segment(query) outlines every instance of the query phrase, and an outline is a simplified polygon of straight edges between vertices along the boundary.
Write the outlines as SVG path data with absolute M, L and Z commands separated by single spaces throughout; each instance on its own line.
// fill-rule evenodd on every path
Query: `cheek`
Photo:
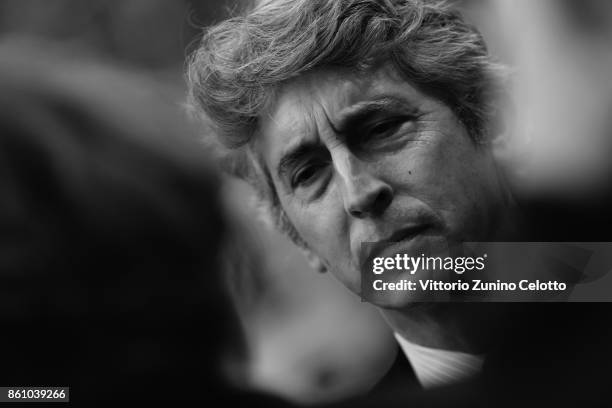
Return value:
M 298 200 L 290 198 L 282 202 L 289 218 L 302 238 L 316 254 L 320 256 L 327 262 L 341 254 L 342 243 L 349 241 L 346 233 L 345 220 L 342 203 L 335 194 L 328 194 L 316 201 L 308 203 L 299 202 Z
M 465 134 L 448 134 L 440 132 L 431 132 L 426 143 L 413 146 L 394 158 L 391 168 L 402 169 L 394 172 L 398 193 L 419 200 L 435 213 L 450 231 L 466 231 L 479 224 L 478 218 L 484 213 L 481 204 L 487 202 L 496 174 L 493 166 L 485 153 L 476 149 Z
M 456 165 L 457 159 L 452 149 L 446 149 L 437 139 L 438 135 L 431 134 L 429 140 L 412 145 L 399 154 L 395 154 L 388 163 L 387 168 L 394 182 L 396 191 L 401 195 L 407 195 L 425 202 L 433 208 L 445 208 L 450 189 L 455 189 L 457 173 Z
M 318 201 L 307 205 L 299 204 L 294 201 L 288 201 L 284 204 L 288 215 L 300 235 L 314 252 L 328 265 L 332 274 L 343 284 L 355 293 L 359 293 L 360 275 L 354 268 L 350 249 L 350 235 L 348 227 L 348 221 L 340 194 L 332 188 L 326 195 Z
M 477 236 L 486 228 L 489 207 L 495 199 L 496 173 L 495 169 L 485 152 L 477 150 L 471 145 L 464 145 L 456 143 L 440 150 L 436 166 L 430 170 L 437 173 L 428 181 L 428 185 L 433 186 L 431 193 L 432 204 L 444 219 L 452 235 L 457 235 L 458 239 Z

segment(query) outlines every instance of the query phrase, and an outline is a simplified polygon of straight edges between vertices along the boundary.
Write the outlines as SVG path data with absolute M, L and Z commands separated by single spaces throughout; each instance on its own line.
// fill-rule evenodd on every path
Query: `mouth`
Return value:
M 403 247 L 410 244 L 410 242 L 425 234 L 432 228 L 432 224 L 419 224 L 408 226 L 397 230 L 383 239 L 373 242 L 366 242 L 362 243 L 359 256 L 360 263 L 363 267 L 369 261 L 376 257 L 384 256 L 387 252 L 390 257 L 395 253 L 399 246 Z
M 412 239 L 417 236 L 422 234 L 430 228 L 430 225 L 426 224 L 419 224 L 421 225 L 410 226 L 399 230 L 393 233 L 388 237 L 378 242 L 382 244 L 387 244 L 399 242 L 408 241 Z

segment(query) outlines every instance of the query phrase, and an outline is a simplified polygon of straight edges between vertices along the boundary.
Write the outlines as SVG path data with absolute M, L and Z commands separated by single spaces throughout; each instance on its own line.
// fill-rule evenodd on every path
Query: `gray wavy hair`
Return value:
M 198 48 L 188 62 L 187 79 L 189 87 L 188 103 L 194 112 L 210 124 L 215 144 L 223 153 L 223 161 L 227 170 L 253 185 L 264 208 L 275 224 L 299 245 L 305 246 L 281 207 L 269 173 L 250 147 L 256 131 L 260 114 L 272 101 L 279 86 L 295 77 L 318 68 L 331 66 L 366 72 L 382 62 L 390 62 L 402 76 L 426 93 L 439 99 L 451 108 L 475 141 L 483 141 L 496 110 L 496 98 L 502 87 L 503 69 L 491 59 L 482 36 L 471 26 L 445 1 L 409 0 L 269 0 L 257 3 L 244 13 L 207 29 Z

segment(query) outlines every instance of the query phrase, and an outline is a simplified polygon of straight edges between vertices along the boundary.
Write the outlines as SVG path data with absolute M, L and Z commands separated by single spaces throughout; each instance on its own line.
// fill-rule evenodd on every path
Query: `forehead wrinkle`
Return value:
M 280 101 L 279 109 L 269 116 L 276 127 L 276 131 L 281 133 L 281 136 L 284 142 L 276 161 L 273 165 L 275 174 L 281 178 L 287 166 L 299 156 L 318 143 L 319 136 L 313 106 L 309 103 L 312 99 L 298 91 L 292 95 L 286 96 L 286 99 Z
M 358 76 L 350 72 L 323 69 L 314 71 L 299 77 L 283 85 L 274 104 L 277 108 L 267 112 L 267 118 L 281 135 L 285 133 L 282 137 L 285 141 L 275 166 L 277 170 L 284 158 L 291 155 L 305 145 L 324 144 L 329 151 L 340 145 L 342 135 L 338 133 L 333 119 L 346 107 L 368 98 L 372 83 L 371 78 Z
M 312 90 L 313 121 L 318 131 L 320 139 L 324 141 L 331 148 L 339 143 L 341 136 L 335 123 L 335 119 L 346 106 L 351 104 L 353 100 L 360 97 L 361 90 L 355 78 L 347 79 L 333 73 L 333 75 L 323 77 L 323 80 L 313 85 Z
M 277 101 L 277 108 L 267 115 L 270 120 L 279 132 L 284 133 L 283 137 L 285 140 L 298 138 L 301 139 L 310 139 L 313 132 L 312 120 L 313 116 L 312 109 L 306 97 L 299 92 L 292 92 L 291 88 L 286 88 L 288 93 Z
M 281 125 L 279 121 L 275 118 L 275 114 L 274 116 L 271 111 L 267 110 L 266 110 L 263 115 L 263 118 L 273 123 L 274 127 L 279 128 L 281 127 Z
M 302 145 L 309 144 L 314 144 L 319 138 L 318 131 L 314 117 L 315 116 L 311 109 L 305 109 L 301 115 L 293 115 L 294 121 L 291 122 L 290 128 L 283 129 L 282 131 L 294 133 L 290 136 L 290 140 L 283 150 L 281 156 L 285 156 L 290 151 L 292 151 Z
M 392 76 L 388 69 L 380 69 L 373 72 L 371 76 L 365 77 L 354 74 L 340 77 L 335 73 L 325 77 L 325 80 L 317 84 L 319 90 L 317 102 L 321 105 L 326 121 L 339 137 L 350 120 L 366 114 L 387 109 L 412 113 L 418 110 L 412 99 L 414 90 L 405 83 Z M 374 79 L 378 79 L 382 83 L 377 83 Z

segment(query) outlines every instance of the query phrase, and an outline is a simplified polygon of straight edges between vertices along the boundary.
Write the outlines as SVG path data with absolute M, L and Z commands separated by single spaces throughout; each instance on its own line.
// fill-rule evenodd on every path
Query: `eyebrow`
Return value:
M 335 125 L 328 117 L 328 122 L 335 132 L 341 135 L 352 129 L 375 114 L 384 111 L 394 111 L 399 112 L 404 111 L 408 114 L 414 114 L 416 110 L 409 101 L 401 97 L 390 95 L 362 102 L 357 103 L 346 108 L 341 111 Z M 305 156 L 314 152 L 322 146 L 318 141 L 304 141 L 298 143 L 293 147 L 289 148 L 279 161 L 276 170 L 278 177 L 282 178 L 285 173 L 293 166 Z
M 409 101 L 401 97 L 388 95 L 375 99 L 357 103 L 341 111 L 336 121 L 336 124 L 330 123 L 334 129 L 338 134 L 344 134 L 349 130 L 355 128 L 356 126 L 370 118 L 374 114 L 386 111 L 404 112 L 407 114 L 415 114 L 416 110 Z

